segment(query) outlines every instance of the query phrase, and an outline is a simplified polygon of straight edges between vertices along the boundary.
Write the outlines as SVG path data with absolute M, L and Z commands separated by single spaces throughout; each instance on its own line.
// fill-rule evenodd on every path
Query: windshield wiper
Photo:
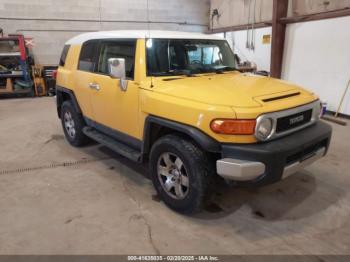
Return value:
M 227 71 L 233 71 L 238 70 L 234 67 L 224 66 L 220 67 L 211 67 L 199 68 L 200 72 L 205 73 L 212 73 L 221 74 Z
M 175 70 L 171 70 L 160 72 L 158 72 L 152 73 L 152 76 L 184 76 L 191 77 L 196 76 L 190 71 L 192 70 L 182 69 L 173 69 Z
M 214 69 L 214 72 L 218 74 L 221 74 L 228 71 L 233 71 L 238 70 L 234 67 L 226 66 L 223 67 Z
M 172 70 L 169 70 L 168 73 L 172 73 L 177 76 L 182 75 L 189 77 L 191 77 L 195 76 L 192 72 L 191 70 L 185 69 L 176 69 Z

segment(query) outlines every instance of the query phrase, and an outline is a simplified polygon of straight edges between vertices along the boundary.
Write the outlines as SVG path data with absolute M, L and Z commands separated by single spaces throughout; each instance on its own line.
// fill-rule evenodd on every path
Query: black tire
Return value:
M 166 135 L 154 143 L 150 155 L 150 167 L 151 177 L 155 188 L 160 197 L 168 207 L 180 213 L 187 214 L 192 214 L 200 211 L 203 206 L 205 198 L 209 196 L 208 187 L 214 173 L 213 163 L 210 159 L 207 154 L 191 141 L 176 135 Z M 183 167 L 180 175 L 181 181 L 176 183 L 181 185 L 181 189 L 177 191 L 186 192 L 182 195 L 186 195 L 181 199 L 177 199 L 171 195 L 176 195 L 175 186 L 170 192 L 165 188 L 168 181 L 174 179 L 167 176 L 159 175 L 158 169 L 168 169 L 168 165 L 164 161 L 164 157 L 168 157 L 173 158 L 170 162 L 178 160 L 173 157 L 179 157 L 183 164 Z M 182 180 L 183 176 L 187 176 L 186 183 L 190 186 L 186 189 Z M 171 173 L 175 171 L 173 170 L 166 174 L 172 176 Z
M 84 129 L 85 124 L 84 120 L 81 114 L 77 113 L 72 104 L 70 101 L 64 101 L 61 107 L 61 121 L 65 136 L 67 140 L 72 146 L 79 147 L 86 145 L 90 140 L 89 139 L 83 132 L 83 127 Z M 68 114 L 69 115 L 70 115 L 74 125 L 74 132 L 70 129 L 68 128 L 66 123 Z

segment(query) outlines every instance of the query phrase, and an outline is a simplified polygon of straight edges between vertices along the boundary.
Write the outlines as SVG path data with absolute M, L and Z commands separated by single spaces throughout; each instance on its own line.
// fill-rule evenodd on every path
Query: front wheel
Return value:
M 153 183 L 159 195 L 166 205 L 177 212 L 189 214 L 197 212 L 202 208 L 205 197 L 208 195 L 207 188 L 213 173 L 212 165 L 208 158 L 207 154 L 191 141 L 175 135 L 168 135 L 159 139 L 152 148 L 150 158 L 150 170 Z

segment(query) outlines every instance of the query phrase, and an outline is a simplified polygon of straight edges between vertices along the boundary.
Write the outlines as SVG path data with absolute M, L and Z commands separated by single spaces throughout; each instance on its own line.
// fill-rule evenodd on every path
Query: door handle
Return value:
M 99 84 L 95 83 L 89 83 L 89 87 L 92 89 L 94 89 L 98 91 L 100 90 L 100 88 Z

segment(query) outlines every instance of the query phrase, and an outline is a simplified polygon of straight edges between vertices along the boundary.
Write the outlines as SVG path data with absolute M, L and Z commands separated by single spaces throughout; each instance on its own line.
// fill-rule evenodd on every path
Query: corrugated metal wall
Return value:
M 210 24 L 211 28 L 216 29 L 247 24 L 271 21 L 272 17 L 272 12 L 273 0 L 211 0 L 210 13 L 212 16 L 214 8 L 218 10 L 219 16 L 214 16 Z M 346 8 L 350 8 L 350 0 L 289 0 L 289 6 L 288 15 L 289 17 L 294 16 L 318 13 L 338 10 Z
M 290 0 L 291 4 L 289 9 L 288 16 L 292 16 L 303 15 L 332 11 L 338 10 L 346 8 L 350 8 L 350 0 Z
M 219 13 L 219 16 L 214 16 L 210 24 L 213 29 L 221 28 L 226 27 L 249 24 L 253 22 L 257 23 L 265 21 L 268 21 L 272 19 L 272 0 L 211 0 L 211 15 L 214 9 L 217 9 Z M 255 6 L 255 12 L 253 11 Z

